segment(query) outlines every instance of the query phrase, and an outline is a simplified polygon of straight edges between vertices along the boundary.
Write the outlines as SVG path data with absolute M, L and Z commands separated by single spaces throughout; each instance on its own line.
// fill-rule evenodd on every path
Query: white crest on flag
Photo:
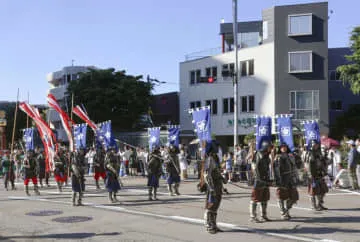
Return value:
M 309 131 L 308 134 L 309 139 L 316 139 L 317 138 L 317 134 L 313 131 Z
M 281 127 L 280 134 L 281 132 L 281 136 L 290 136 L 290 127 Z
M 172 135 L 171 137 L 170 135 L 170 140 L 172 141 L 176 141 L 177 136 L 176 135 Z
M 109 139 L 111 138 L 111 134 L 108 130 L 105 134 L 105 136 L 108 140 Z
M 77 140 L 79 140 L 79 141 L 83 139 L 84 136 L 83 133 L 79 133 L 77 136 Z
M 154 136 L 153 135 L 150 139 L 150 143 L 155 143 L 157 140 L 158 139 Z
M 206 122 L 206 120 L 204 120 L 197 122 L 196 125 L 199 132 L 203 132 L 207 131 Z
M 262 136 L 266 136 L 268 133 L 268 127 L 266 126 L 260 126 L 259 129 L 259 135 Z

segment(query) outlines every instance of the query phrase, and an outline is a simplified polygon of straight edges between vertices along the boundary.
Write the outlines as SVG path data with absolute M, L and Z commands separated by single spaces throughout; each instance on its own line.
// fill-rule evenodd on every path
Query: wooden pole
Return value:
M 27 128 L 29 128 L 29 117 L 27 114 Z M 29 91 L 27 94 L 27 101 L 29 105 Z
M 11 155 L 13 155 L 14 145 L 15 133 L 16 127 L 17 115 L 18 107 L 19 93 L 19 89 L 18 87 L 17 94 L 17 98 L 15 110 L 14 117 L 13 129 L 12 134 L 11 152 Z
M 72 92 L 71 103 L 71 115 L 70 113 L 71 117 L 71 121 L 73 119 L 73 115 L 74 101 L 74 95 Z

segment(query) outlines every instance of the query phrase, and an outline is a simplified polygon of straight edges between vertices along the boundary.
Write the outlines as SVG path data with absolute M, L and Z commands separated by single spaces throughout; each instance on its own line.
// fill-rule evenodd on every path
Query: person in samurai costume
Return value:
M 14 160 L 14 159 L 11 158 L 14 157 L 14 153 L 13 155 L 10 155 L 10 160 L 7 154 L 6 153 L 3 157 L 1 165 L 3 174 L 4 176 L 4 185 L 7 192 L 8 190 L 8 184 L 10 180 L 12 190 L 16 190 L 15 185 L 15 176 L 16 168 Z
M 28 185 L 30 180 L 32 180 L 34 187 L 34 191 L 36 195 L 40 195 L 39 188 L 38 190 L 37 170 L 37 165 L 34 152 L 33 150 L 28 150 L 28 151 L 25 158 L 24 159 L 23 163 L 24 171 L 24 184 L 26 195 L 30 196 Z
M 209 233 L 214 234 L 218 232 L 223 232 L 217 226 L 217 212 L 219 208 L 222 199 L 223 185 L 226 181 L 221 173 L 220 163 L 218 155 L 218 146 L 215 140 L 207 142 L 205 150 L 207 156 L 205 161 L 204 168 L 203 177 L 204 175 L 204 181 L 206 185 L 206 192 L 205 211 L 204 216 L 205 224 L 206 228 Z
M 254 186 L 252 190 L 250 205 L 250 221 L 258 223 L 259 222 L 265 222 L 270 220 L 267 216 L 267 204 L 270 197 L 270 192 L 269 188 L 270 182 L 270 173 L 269 166 L 271 162 L 269 154 L 270 155 L 272 148 L 271 144 L 267 141 L 263 141 L 260 150 L 256 152 L 253 163 L 254 167 Z M 260 203 L 261 207 L 261 218 L 260 221 L 257 217 L 257 204 Z
M 85 180 L 84 175 L 87 167 L 85 161 L 85 151 L 82 147 L 81 149 L 74 152 L 72 156 L 71 167 L 72 175 L 71 179 L 72 185 L 72 202 L 73 206 L 77 206 L 75 205 L 81 206 L 82 204 L 82 199 L 85 188 Z M 78 203 L 76 205 L 76 200 L 77 194 L 79 195 L 78 199 Z
M 319 211 L 323 210 L 327 210 L 327 208 L 323 206 L 324 202 L 324 195 L 328 192 L 328 188 L 324 178 L 327 173 L 327 165 L 326 158 L 322 155 L 319 142 L 316 140 L 311 140 L 311 150 L 306 153 L 305 158 L 305 167 L 307 168 L 309 176 L 308 193 L 310 196 L 311 205 L 313 210 Z
M 276 155 L 274 163 L 274 171 L 275 183 L 277 187 L 277 195 L 279 208 L 281 213 L 282 219 L 287 220 L 291 218 L 289 212 L 292 207 L 299 199 L 299 195 L 296 187 L 297 181 L 297 170 L 294 158 L 289 155 L 290 151 L 286 143 L 282 143 L 279 148 L 278 154 Z
M 105 181 L 106 175 L 104 163 L 105 161 L 105 156 L 103 150 L 99 147 L 96 151 L 96 153 L 94 157 L 94 162 L 93 164 L 95 172 L 94 176 L 96 187 L 96 189 L 100 189 L 99 182 L 100 176 L 103 180 L 105 184 Z
M 150 158 L 148 164 L 148 180 L 147 184 L 149 191 L 149 200 L 158 200 L 157 197 L 157 190 L 159 186 L 159 180 L 162 174 L 162 163 L 160 159 L 161 155 L 160 150 L 159 146 L 155 147 L 150 155 Z
M 61 192 L 62 192 L 62 187 L 65 182 L 67 179 L 65 168 L 66 166 L 66 160 L 64 154 L 63 156 L 63 151 L 59 150 L 59 152 L 54 158 L 55 169 L 54 170 L 54 177 L 57 184 L 58 191 Z
M 168 175 L 167 180 L 168 187 L 169 193 L 172 197 L 173 196 L 175 191 L 175 195 L 180 195 L 179 191 L 180 181 L 180 166 L 179 162 L 178 157 L 179 150 L 174 146 L 170 145 L 168 154 L 166 158 L 165 157 L 166 166 L 166 170 Z M 173 190 L 173 186 L 174 188 L 174 193 Z
M 119 174 L 120 164 L 115 152 L 115 148 L 110 148 L 107 152 L 105 158 L 105 164 L 106 178 L 105 182 L 109 195 L 108 194 L 110 203 L 117 202 L 118 202 L 117 197 L 117 191 L 121 189 L 119 179 Z
M 38 148 L 36 150 L 36 159 L 38 175 L 40 186 L 42 189 L 43 187 L 43 179 L 45 179 L 45 182 L 47 186 L 49 186 L 49 182 L 48 184 L 49 178 L 49 174 L 50 173 L 46 172 L 46 165 L 45 156 L 43 152 Z

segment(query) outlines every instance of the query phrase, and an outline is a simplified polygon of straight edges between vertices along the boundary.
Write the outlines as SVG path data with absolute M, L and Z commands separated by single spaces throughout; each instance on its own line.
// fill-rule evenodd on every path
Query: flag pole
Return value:
M 13 129 L 12 134 L 11 150 L 11 155 L 13 155 L 14 146 L 15 132 L 16 127 L 17 115 L 18 107 L 19 93 L 19 89 L 18 87 L 17 94 L 17 98 L 15 110 L 14 117 Z
M 29 127 L 29 117 L 27 114 L 27 122 L 26 125 L 28 129 Z M 27 94 L 27 101 L 29 105 L 29 91 Z

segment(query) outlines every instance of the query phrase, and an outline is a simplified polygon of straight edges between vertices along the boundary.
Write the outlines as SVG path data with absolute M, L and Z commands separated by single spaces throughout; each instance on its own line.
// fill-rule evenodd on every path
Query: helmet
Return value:
M 270 142 L 266 141 L 263 141 L 261 144 L 260 151 L 264 151 L 269 150 L 267 149 L 271 146 Z

